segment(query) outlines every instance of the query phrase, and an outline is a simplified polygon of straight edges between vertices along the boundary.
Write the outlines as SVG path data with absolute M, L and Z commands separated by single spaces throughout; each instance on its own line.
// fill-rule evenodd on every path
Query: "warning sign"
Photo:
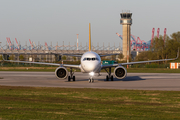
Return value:
M 170 63 L 170 68 L 173 69 L 179 69 L 180 67 L 180 63 Z

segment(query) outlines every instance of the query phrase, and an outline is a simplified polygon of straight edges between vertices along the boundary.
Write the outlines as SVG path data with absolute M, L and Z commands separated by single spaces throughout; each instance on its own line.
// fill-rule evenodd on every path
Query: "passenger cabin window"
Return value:
M 84 58 L 83 61 L 95 61 L 95 60 L 99 61 L 99 59 L 97 58 Z

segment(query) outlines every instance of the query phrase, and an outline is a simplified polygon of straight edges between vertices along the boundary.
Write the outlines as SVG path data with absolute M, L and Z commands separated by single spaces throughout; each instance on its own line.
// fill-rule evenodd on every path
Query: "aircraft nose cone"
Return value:
M 92 71 L 96 68 L 95 64 L 88 64 L 87 67 L 88 71 Z
M 89 63 L 87 64 L 86 64 L 82 67 L 84 68 L 86 72 L 90 72 L 95 71 L 98 66 L 98 63 Z

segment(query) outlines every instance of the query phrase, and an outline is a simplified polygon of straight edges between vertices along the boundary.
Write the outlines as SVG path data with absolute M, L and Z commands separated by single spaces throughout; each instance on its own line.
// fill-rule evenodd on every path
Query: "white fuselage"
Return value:
M 101 60 L 100 56 L 96 53 L 91 51 L 84 53 L 81 58 L 81 72 L 82 72 L 91 73 L 89 72 L 99 73 L 101 69 Z

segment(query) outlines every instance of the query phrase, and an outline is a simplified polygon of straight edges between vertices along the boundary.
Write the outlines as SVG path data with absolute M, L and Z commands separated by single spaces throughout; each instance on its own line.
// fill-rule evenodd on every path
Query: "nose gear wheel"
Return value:
M 89 79 L 89 83 L 93 83 L 94 81 L 94 80 L 91 76 Z

